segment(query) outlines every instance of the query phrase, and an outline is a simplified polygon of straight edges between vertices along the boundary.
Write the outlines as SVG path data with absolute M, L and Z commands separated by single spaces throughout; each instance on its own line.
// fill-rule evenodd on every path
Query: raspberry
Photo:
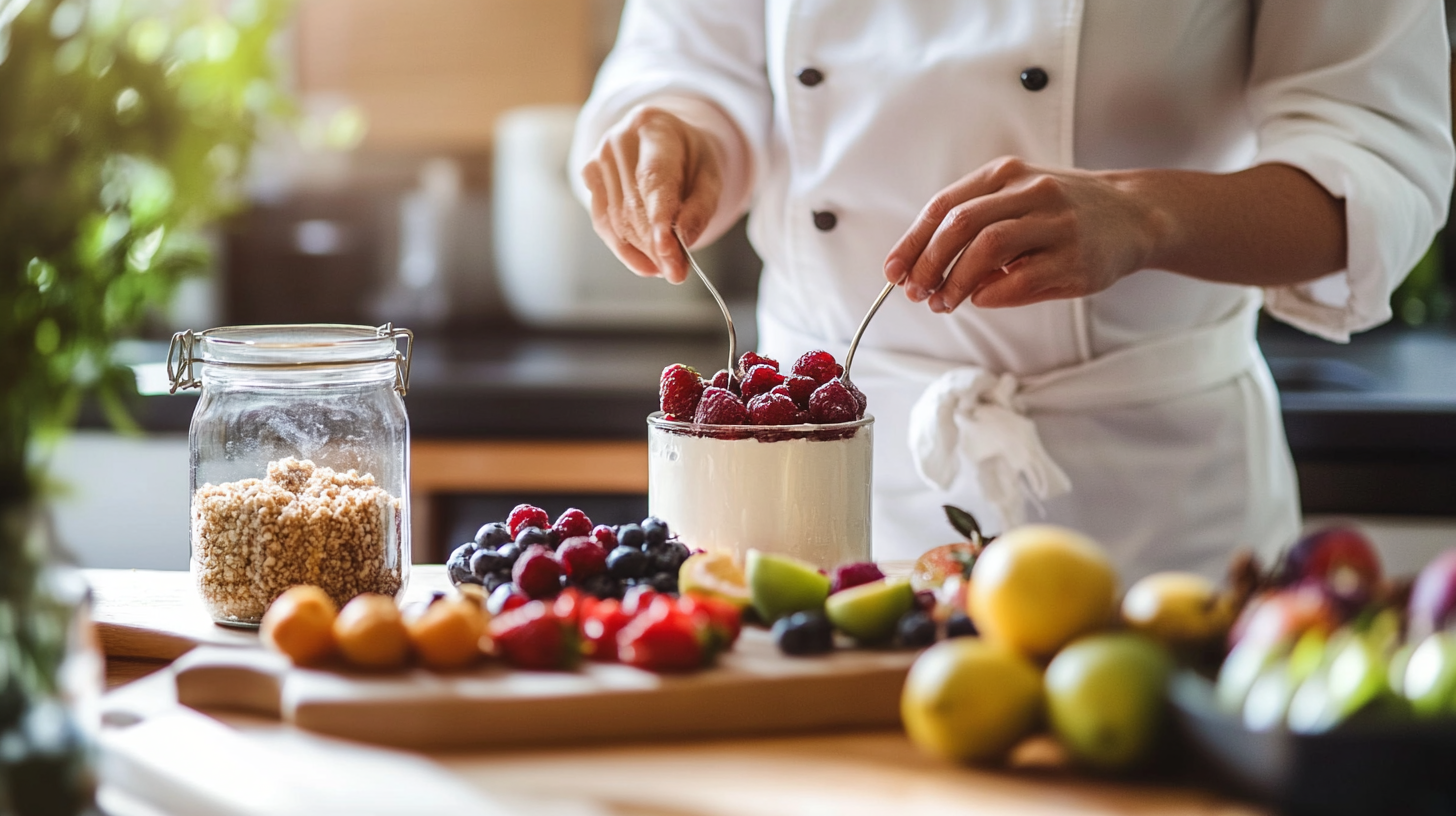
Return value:
M 754 425 L 784 425 L 795 424 L 800 412 L 799 408 L 786 396 L 779 394 L 775 388 L 775 393 L 761 394 L 748 402 L 748 411 Z
M 858 403 L 846 387 L 838 380 L 831 379 L 814 391 L 810 399 L 809 412 L 813 423 L 828 424 L 854 421 L 858 412 Z
M 591 530 L 590 537 L 605 549 L 604 550 L 609 551 L 617 546 L 617 538 L 616 531 L 611 526 L 605 525 L 598 525 Z
M 867 398 L 862 391 L 850 381 L 844 381 L 845 386 L 855 400 L 858 405 L 858 409 L 856 418 L 863 418 L 867 407 Z
M 704 388 L 701 378 L 693 368 L 677 364 L 666 367 L 662 372 L 659 391 L 661 408 L 664 413 L 674 416 L 689 417 L 693 415 Z
M 858 562 L 842 565 L 836 569 L 831 586 L 831 594 L 860 585 L 883 579 L 885 576 L 878 566 L 872 562 Z
M 515 507 L 508 516 L 507 524 L 511 535 L 513 539 L 518 536 L 521 530 L 531 526 L 543 530 L 549 529 L 550 525 L 549 517 L 543 509 L 527 504 L 520 504 Z
M 789 395 L 800 408 L 807 408 L 812 394 L 819 384 L 811 378 L 795 375 L 786 378 L 784 385 L 789 390 Z
M 742 355 L 740 359 L 738 368 L 739 372 L 747 373 L 753 368 L 759 365 L 767 365 L 777 372 L 780 368 L 778 361 L 768 357 L 760 355 L 751 351 Z
M 740 392 L 744 400 L 748 400 L 765 393 L 784 383 L 784 376 L 774 369 L 766 365 L 758 365 L 749 370 L 741 383 Z
M 694 420 L 697 424 L 728 425 L 741 425 L 748 424 L 748 415 L 747 408 L 739 397 L 726 389 L 710 387 L 705 390 L 699 404 Z
M 562 567 L 549 549 L 540 545 L 532 545 L 515 563 L 512 573 L 513 581 L 520 590 L 533 599 L 556 596 L 561 587 Z
M 589 536 L 593 527 L 591 520 L 578 508 L 569 508 L 560 516 L 552 527 L 553 531 L 557 533 L 558 539 L 564 541 L 569 538 Z
M 594 575 L 606 572 L 606 550 L 594 540 L 586 537 L 574 537 L 563 541 L 557 552 L 557 558 L 560 562 L 566 575 L 574 582 L 579 584 Z
M 808 351 L 798 359 L 793 366 L 792 374 L 809 377 L 821 385 L 836 377 L 842 370 L 829 352 L 821 350 Z
M 740 381 L 737 377 L 730 378 L 730 372 L 726 369 L 720 369 L 714 376 L 709 384 L 711 387 L 715 387 L 733 391 L 736 393 Z

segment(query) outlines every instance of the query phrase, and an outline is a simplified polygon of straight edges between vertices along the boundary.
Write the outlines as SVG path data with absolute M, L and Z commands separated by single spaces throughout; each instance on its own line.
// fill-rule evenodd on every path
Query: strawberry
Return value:
M 532 601 L 522 606 L 502 614 L 491 621 L 488 628 L 496 653 L 513 666 L 524 669 L 545 670 L 561 670 L 573 668 L 580 658 L 575 625 L 567 625 L 544 601 Z
M 574 628 L 578 625 L 579 614 L 583 607 L 583 596 L 576 588 L 566 588 L 551 602 L 551 612 L 568 627 Z
M 792 369 L 793 374 L 811 378 L 818 384 L 822 385 L 838 376 L 842 369 L 829 352 L 821 350 L 813 350 L 805 353 L 796 361 Z
M 745 401 L 750 400 L 754 397 L 767 392 L 784 382 L 784 376 L 774 369 L 766 365 L 759 365 L 748 371 L 740 386 L 740 393 Z
M 622 601 L 622 609 L 628 616 L 633 617 L 648 608 L 654 599 L 658 597 L 659 593 L 651 587 L 646 585 L 638 585 L 627 592 Z
M 558 593 L 561 587 L 560 579 L 563 572 L 561 564 L 547 547 L 538 544 L 530 546 L 517 560 L 512 571 L 513 582 L 520 590 L 533 599 L 553 597 Z
M 749 415 L 754 425 L 782 425 L 795 424 L 800 414 L 800 410 L 790 398 L 779 393 L 779 388 L 774 391 L 754 397 L 748 404 Z
M 710 387 L 704 391 L 698 406 L 694 421 L 699 424 L 728 425 L 743 425 L 748 423 L 747 408 L 739 397 L 726 389 Z
M 544 531 L 550 528 L 549 517 L 543 509 L 527 504 L 520 504 L 515 507 L 508 516 L 507 522 L 512 539 L 519 535 L 520 531 L 528 527 L 535 527 Z
M 493 616 L 498 615 L 524 605 L 532 600 L 513 583 L 504 583 L 497 587 L 489 596 L 486 603 L 486 609 Z
M 693 616 L 683 612 L 670 597 L 659 596 L 646 611 L 640 613 L 618 633 L 618 655 L 621 662 L 640 668 L 661 672 L 688 671 L 698 668 L 703 662 L 706 631 L 695 621 Z
M 661 409 L 664 413 L 678 417 L 690 417 L 694 415 L 700 397 L 704 389 L 704 383 L 694 368 L 674 363 L 664 369 L 661 376 L 659 392 Z
M 557 550 L 556 557 L 560 562 L 564 572 L 572 581 L 578 584 L 595 575 L 605 572 L 607 551 L 596 541 L 585 536 L 566 539 Z
M 591 660 L 612 662 L 618 660 L 618 634 L 633 618 L 623 611 L 619 602 L 615 598 L 583 604 L 579 625 L 583 654 Z
M 825 424 L 848 422 L 856 420 L 858 412 L 858 403 L 841 381 L 835 379 L 831 379 L 814 391 L 810 399 L 809 410 L 811 420 L 816 423 Z
M 710 654 L 714 655 L 733 646 L 741 632 L 741 612 L 737 606 L 721 599 L 690 594 L 685 594 L 679 598 L 678 605 L 682 611 L 700 621 L 705 619 L 710 636 Z
M 811 378 L 796 375 L 786 378 L 784 385 L 788 392 L 788 396 L 802 409 L 807 409 L 812 394 L 819 384 Z
M 778 361 L 768 357 L 760 355 L 751 351 L 743 354 L 740 358 L 738 368 L 739 373 L 745 374 L 758 365 L 767 365 L 777 372 L 780 368 Z
M 557 534 L 558 540 L 563 541 L 569 538 L 590 535 L 593 528 L 592 522 L 582 510 L 575 508 L 570 508 L 562 513 L 550 529 Z

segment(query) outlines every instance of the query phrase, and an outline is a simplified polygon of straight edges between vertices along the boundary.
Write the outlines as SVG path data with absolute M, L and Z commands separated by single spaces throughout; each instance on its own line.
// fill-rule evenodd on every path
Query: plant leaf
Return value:
M 946 504 L 943 509 L 951 526 L 968 539 L 978 545 L 983 542 L 984 536 L 975 517 L 967 511 L 952 505 Z

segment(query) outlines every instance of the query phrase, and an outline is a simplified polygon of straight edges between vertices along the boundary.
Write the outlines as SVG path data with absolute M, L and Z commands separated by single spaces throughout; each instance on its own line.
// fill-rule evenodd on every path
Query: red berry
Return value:
M 616 547 L 617 543 L 617 538 L 615 530 L 611 526 L 605 525 L 598 525 L 591 530 L 590 537 L 607 551 Z
M 809 377 L 821 385 L 836 377 L 842 370 L 829 352 L 821 350 L 808 351 L 798 359 L 792 369 L 792 374 Z
M 748 411 L 754 425 L 782 425 L 795 424 L 801 412 L 791 399 L 778 393 L 776 388 L 775 392 L 759 395 L 748 402 Z
M 759 365 L 768 365 L 775 371 L 779 371 L 780 366 L 777 360 L 750 351 L 743 354 L 740 359 L 738 368 L 739 372 L 747 373 L 753 368 Z
M 557 533 L 558 539 L 562 541 L 569 538 L 589 536 L 592 530 L 593 526 L 591 521 L 584 512 L 576 508 L 570 508 L 561 514 L 551 529 Z
M 680 597 L 678 604 L 682 611 L 699 619 L 705 619 L 708 625 L 710 634 L 710 644 L 714 653 L 731 648 L 738 638 L 741 631 L 741 612 L 737 606 L 721 599 L 688 594 Z
M 524 605 L 531 599 L 513 583 L 505 583 L 497 587 L 489 596 L 486 603 L 486 609 L 493 617 Z
M 692 670 L 702 665 L 704 652 L 702 637 L 704 633 L 691 616 L 681 611 L 671 599 L 664 596 L 655 600 L 653 606 L 633 619 L 618 635 L 618 656 L 623 663 L 654 671 L 664 672 Z
M 520 555 L 513 568 L 512 575 L 513 581 L 520 590 L 533 599 L 553 597 L 561 590 L 562 564 L 556 560 L 551 551 L 542 545 L 533 545 Z
M 856 418 L 863 418 L 867 407 L 867 398 L 862 391 L 850 381 L 844 381 L 845 386 L 855 400 L 858 406 Z
M 615 599 L 608 599 L 597 603 L 583 613 L 580 619 L 579 628 L 582 641 L 582 651 L 590 659 L 600 661 L 616 661 L 618 657 L 618 634 L 632 620 L 632 616 L 622 611 L 620 603 Z
M 549 517 L 543 509 L 527 504 L 519 504 L 509 514 L 507 522 L 512 538 L 519 534 L 520 530 L 529 527 L 535 527 L 544 531 L 550 528 Z
M 562 591 L 551 603 L 551 612 L 556 617 L 568 628 L 574 629 L 577 625 L 580 612 L 583 606 L 582 596 L 577 589 L 568 587 Z
M 555 554 L 565 573 L 572 581 L 579 583 L 592 576 L 605 572 L 607 551 L 593 539 L 586 537 L 576 537 L 564 540 Z
M 842 565 L 836 569 L 831 585 L 831 594 L 845 589 L 883 579 L 885 576 L 878 566 L 872 562 L 858 562 Z
M 654 600 L 659 596 L 658 592 L 649 586 L 639 585 L 627 591 L 621 603 L 623 612 L 629 616 L 634 616 L 647 609 Z
M 684 417 L 692 416 L 696 409 L 698 401 L 704 389 L 704 384 L 701 378 L 693 368 L 674 363 L 663 370 L 660 381 L 660 406 L 663 412 L 670 415 Z
M 738 385 L 738 378 L 730 378 L 730 372 L 726 369 L 722 369 L 715 373 L 708 386 L 732 390 L 732 386 Z
M 694 421 L 699 424 L 728 425 L 743 425 L 748 423 L 748 415 L 747 408 L 739 397 L 728 390 L 715 387 L 706 389 L 698 406 Z
M 794 375 L 786 378 L 784 385 L 788 391 L 788 394 L 799 407 L 806 409 L 812 394 L 819 384 L 812 378 Z
M 492 619 L 488 630 L 497 651 L 504 660 L 518 668 L 540 670 L 570 669 L 578 662 L 580 652 L 576 640 L 576 626 L 565 623 L 544 601 L 533 601 Z
M 809 410 L 811 420 L 816 423 L 825 424 L 848 422 L 856 420 L 858 412 L 858 403 L 840 380 L 830 380 L 816 389 L 810 399 Z
M 759 365 L 748 371 L 740 386 L 740 393 L 745 401 L 762 394 L 766 393 L 784 382 L 784 376 L 774 369 L 766 365 Z

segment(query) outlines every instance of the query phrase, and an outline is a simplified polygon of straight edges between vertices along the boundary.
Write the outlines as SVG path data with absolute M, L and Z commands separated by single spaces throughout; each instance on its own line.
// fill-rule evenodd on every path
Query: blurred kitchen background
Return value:
M 274 128 L 254 157 L 247 187 L 248 208 L 215 230 L 216 267 L 211 276 L 188 281 L 150 336 L 121 344 L 117 354 L 138 371 L 140 435 L 111 431 L 99 411 L 87 410 L 81 431 L 55 451 L 55 473 L 67 486 L 55 505 L 59 533 L 85 567 L 181 568 L 187 567 L 188 479 L 187 427 L 197 392 L 167 396 L 163 360 L 171 331 L 247 323 L 393 323 L 413 329 L 418 337 L 408 405 L 413 429 L 414 560 L 441 561 L 447 548 L 523 500 L 558 511 L 571 504 L 612 523 L 645 514 L 645 416 L 655 408 L 656 375 L 669 362 L 686 362 L 710 371 L 721 367 L 721 318 L 700 286 L 673 287 L 632 277 L 602 246 L 569 191 L 565 162 L 571 122 L 614 38 L 622 0 L 299 0 L 283 46 L 287 84 L 298 100 L 298 122 Z M 1350 516 L 1369 526 L 1394 569 L 1409 571 L 1456 540 L 1456 322 L 1451 318 L 1456 258 L 1440 240 L 1394 301 L 1398 320 L 1339 347 L 1272 323 L 1260 330 L 1281 393 L 1310 520 Z M 751 317 L 759 266 L 740 226 L 704 256 L 740 321 L 740 347 L 753 348 Z

